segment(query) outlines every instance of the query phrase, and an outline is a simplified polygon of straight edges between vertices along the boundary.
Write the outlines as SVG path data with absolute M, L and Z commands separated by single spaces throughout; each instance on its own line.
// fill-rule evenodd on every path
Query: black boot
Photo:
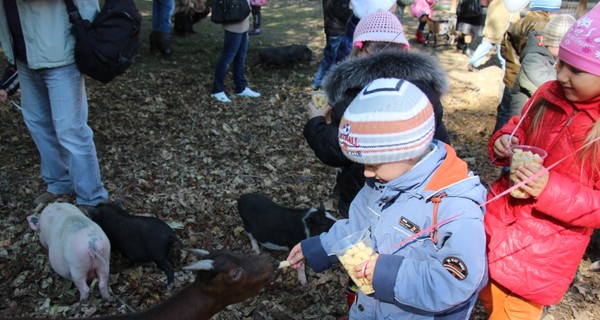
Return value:
M 159 42 L 159 50 L 163 56 L 170 56 L 172 53 L 172 47 L 171 49 L 173 38 L 172 40 L 172 35 L 169 33 L 161 32 L 161 36 Z
M 161 35 L 161 32 L 159 31 L 151 31 L 150 36 L 149 34 L 150 50 L 151 54 L 155 54 L 156 50 L 158 50 L 159 43 L 159 39 Z
M 253 29 L 248 33 L 251 35 L 256 35 L 260 34 L 261 18 L 260 6 L 254 6 L 252 7 L 253 25 Z

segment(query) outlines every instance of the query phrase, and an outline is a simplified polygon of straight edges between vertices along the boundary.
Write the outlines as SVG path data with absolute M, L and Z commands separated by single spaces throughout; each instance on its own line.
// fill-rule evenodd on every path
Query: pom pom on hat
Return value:
M 541 32 L 542 37 L 542 41 L 545 46 L 554 47 L 558 47 L 562 38 L 565 34 L 576 21 L 574 17 L 568 14 L 559 14 L 552 17 Z
M 365 87 L 347 108 L 340 123 L 338 139 L 342 150 L 345 156 L 355 162 L 365 164 L 374 164 L 394 162 L 411 159 L 423 155 L 429 147 L 434 135 L 435 127 L 435 121 L 433 107 L 425 94 L 415 85 L 405 80 L 392 78 L 384 78 L 375 80 Z
M 405 38 L 402 24 L 394 14 L 386 10 L 379 10 L 362 18 L 357 25 L 353 37 L 354 43 L 368 41 L 390 42 L 403 44 L 408 47 L 410 42 Z
M 361 19 L 370 13 L 376 12 L 377 10 L 381 9 L 389 11 L 389 10 L 396 2 L 396 0 L 351 0 L 352 9 L 355 16 Z
M 538 10 L 550 12 L 555 12 L 560 10 L 561 6 L 561 0 L 532 0 L 530 4 L 530 10 L 533 11 L 538 11 Z
M 578 69 L 595 75 L 600 77 L 600 4 L 596 4 L 589 12 L 575 22 L 563 37 L 560 43 L 558 58 L 562 61 Z

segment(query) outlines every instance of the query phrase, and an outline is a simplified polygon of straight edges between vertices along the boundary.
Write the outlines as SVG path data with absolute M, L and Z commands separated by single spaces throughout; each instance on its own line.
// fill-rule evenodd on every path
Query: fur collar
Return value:
M 418 82 L 434 91 L 438 96 L 442 96 L 448 89 L 447 74 L 435 57 L 425 53 L 414 51 L 394 51 L 392 52 L 382 52 L 370 56 L 357 58 L 350 58 L 332 67 L 324 78 L 323 89 L 327 94 L 331 105 L 335 105 L 344 101 L 351 101 L 362 88 L 375 79 L 394 77 L 414 82 Z

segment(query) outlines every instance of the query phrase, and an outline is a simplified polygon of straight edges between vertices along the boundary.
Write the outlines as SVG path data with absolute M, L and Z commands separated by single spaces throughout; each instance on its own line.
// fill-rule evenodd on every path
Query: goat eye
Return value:
M 237 269 L 232 271 L 231 275 L 234 281 L 235 280 L 239 280 L 241 277 L 243 273 L 243 270 L 240 268 Z

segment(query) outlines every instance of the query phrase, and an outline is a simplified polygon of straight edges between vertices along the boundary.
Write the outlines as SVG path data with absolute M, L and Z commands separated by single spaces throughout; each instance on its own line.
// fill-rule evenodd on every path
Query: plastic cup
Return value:
M 364 278 L 356 279 L 354 276 L 354 267 L 357 265 L 361 265 L 375 255 L 375 251 L 373 249 L 373 245 L 369 230 L 367 229 L 353 233 L 336 242 L 332 248 L 333 253 L 336 255 L 352 279 L 361 291 L 365 294 L 370 294 L 374 292 L 372 282 L 368 281 Z
M 327 96 L 324 91 L 320 90 L 316 90 L 311 92 L 311 98 L 316 107 L 322 109 L 328 106 L 328 100 Z
M 520 182 L 516 176 L 516 172 L 519 166 L 529 163 L 542 166 L 544 161 L 547 156 L 547 152 L 540 148 L 534 146 L 522 145 L 514 145 L 509 148 L 510 156 L 510 173 L 509 179 L 511 187 Z M 510 191 L 511 196 L 521 199 L 525 199 L 531 196 L 520 188 Z

